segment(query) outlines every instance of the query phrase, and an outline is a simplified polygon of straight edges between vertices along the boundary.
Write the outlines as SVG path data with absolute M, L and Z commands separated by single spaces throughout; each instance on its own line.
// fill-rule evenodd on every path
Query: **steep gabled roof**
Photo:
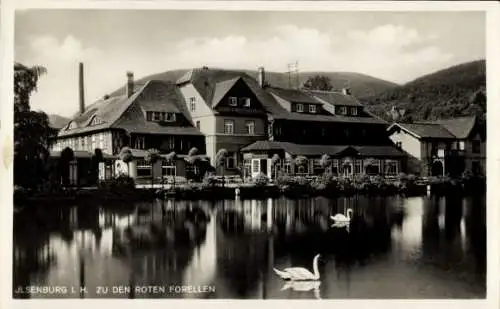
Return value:
M 476 118 L 474 115 L 469 117 L 464 117 L 445 119 L 441 119 L 432 122 L 441 125 L 444 127 L 457 138 L 463 139 L 468 138 L 476 123 Z
M 464 117 L 443 119 L 428 121 L 421 121 L 413 123 L 396 123 L 390 126 L 387 130 L 391 130 L 393 126 L 397 126 L 419 138 L 457 139 L 463 139 L 468 138 L 476 123 L 476 119 L 475 115 L 470 117 Z
M 310 95 L 316 98 L 321 100 L 321 101 L 332 105 L 347 106 L 363 106 L 354 96 L 350 95 L 343 94 L 342 92 L 330 91 L 310 90 L 305 91 Z
M 294 89 L 289 89 L 273 87 L 267 87 L 266 90 L 285 100 L 289 102 L 295 103 L 316 104 L 320 104 L 322 103 L 316 100 L 305 92 L 300 90 Z
M 439 124 L 426 123 L 428 124 L 420 123 L 395 123 L 388 128 L 389 131 L 395 126 L 397 126 L 409 133 L 420 139 L 423 138 L 451 139 L 453 139 L 456 137 L 452 134 L 445 128 Z
M 238 81 L 242 77 L 236 77 L 231 79 L 219 82 L 215 84 L 214 95 L 211 104 L 213 107 L 217 105 L 227 93 Z
M 58 133 L 60 137 L 107 129 L 121 129 L 138 133 L 161 134 L 172 134 L 201 135 L 198 129 L 193 127 L 188 113 L 185 112 L 185 105 L 183 97 L 175 85 L 171 83 L 160 81 L 148 81 L 130 97 L 119 95 L 106 99 L 102 99 L 87 107 L 84 113 L 75 117 L 71 122 L 75 123 L 77 128 L 71 129 L 64 128 Z M 181 112 L 189 123 L 183 126 L 175 125 L 164 125 L 154 122 L 149 122 L 144 118 L 144 114 L 138 112 L 140 108 L 147 109 L 152 108 L 156 111 L 162 111 Z M 89 126 L 91 119 L 97 116 L 102 123 L 97 125 Z M 158 97 L 153 97 L 150 95 L 144 95 L 146 90 L 156 90 Z

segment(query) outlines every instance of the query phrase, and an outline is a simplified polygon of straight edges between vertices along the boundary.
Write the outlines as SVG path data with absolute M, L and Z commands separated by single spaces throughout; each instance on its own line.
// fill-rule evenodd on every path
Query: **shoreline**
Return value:
M 164 199 L 197 200 L 246 199 L 256 199 L 285 197 L 295 199 L 323 196 L 327 198 L 358 196 L 419 196 L 432 195 L 443 196 L 451 194 L 458 194 L 466 196 L 485 192 L 485 180 L 464 181 L 450 180 L 433 181 L 418 183 L 410 183 L 399 180 L 385 181 L 375 183 L 355 182 L 350 180 L 344 183 L 323 183 L 319 181 L 301 181 L 301 179 L 288 179 L 285 181 L 269 184 L 244 183 L 225 186 L 219 184 L 191 183 L 168 187 L 164 189 L 147 187 L 138 188 L 134 185 L 120 187 L 104 186 L 88 188 L 70 188 L 55 192 L 40 192 L 19 190 L 14 192 L 14 204 L 29 204 L 38 202 L 91 201 L 99 200 L 112 202 L 127 201 L 134 202 L 144 200 Z

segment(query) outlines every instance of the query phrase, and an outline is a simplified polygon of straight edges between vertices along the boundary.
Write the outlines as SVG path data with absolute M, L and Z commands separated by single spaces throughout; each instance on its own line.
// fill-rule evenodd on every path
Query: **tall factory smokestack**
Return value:
M 261 88 L 264 88 L 266 84 L 265 76 L 265 72 L 264 67 L 259 67 L 258 70 L 258 82 Z
M 126 93 L 127 97 L 131 97 L 133 95 L 134 91 L 134 76 L 133 72 L 129 71 L 128 71 L 126 75 L 127 75 Z
M 79 110 L 80 114 L 83 114 L 85 110 L 85 103 L 84 84 L 84 67 L 82 62 L 80 62 L 79 65 Z

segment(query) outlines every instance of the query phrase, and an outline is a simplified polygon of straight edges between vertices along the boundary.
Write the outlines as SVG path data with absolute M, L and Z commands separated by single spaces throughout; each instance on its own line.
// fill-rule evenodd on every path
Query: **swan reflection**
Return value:
M 321 281 L 287 281 L 282 288 L 281 291 L 289 290 L 290 289 L 297 292 L 304 292 L 313 291 L 314 295 L 317 299 L 321 299 L 320 290 L 319 288 L 321 284 Z

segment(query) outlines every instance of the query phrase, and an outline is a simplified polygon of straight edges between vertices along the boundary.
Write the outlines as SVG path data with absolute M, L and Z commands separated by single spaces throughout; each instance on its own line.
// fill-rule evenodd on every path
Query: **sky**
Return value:
M 72 116 L 78 110 L 78 62 L 84 62 L 86 105 L 125 84 L 127 71 L 133 71 L 136 78 L 169 70 L 206 66 L 211 67 L 253 69 L 263 66 L 268 71 L 286 71 L 288 63 L 298 61 L 299 71 L 342 71 L 362 73 L 397 83 L 405 83 L 418 77 L 456 64 L 485 58 L 485 16 L 483 12 L 324 12 L 221 11 L 153 10 L 25 10 L 16 12 L 15 29 L 15 60 L 28 65 L 43 65 L 49 72 L 40 79 L 38 90 L 32 97 L 32 108 L 65 116 Z

